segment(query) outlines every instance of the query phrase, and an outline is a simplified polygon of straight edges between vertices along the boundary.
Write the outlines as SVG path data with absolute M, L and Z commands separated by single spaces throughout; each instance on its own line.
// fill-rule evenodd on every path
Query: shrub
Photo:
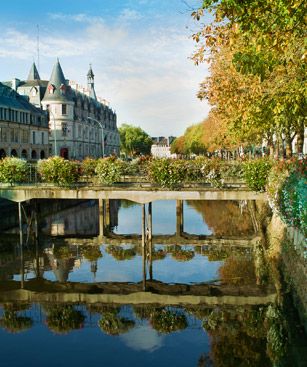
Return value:
M 154 159 L 149 163 L 148 168 L 148 176 L 150 181 L 158 184 L 163 187 L 166 187 L 172 189 L 179 187 L 185 179 L 187 168 L 186 162 L 182 160 L 175 160 L 167 158 L 163 158 L 161 159 Z
M 61 157 L 51 157 L 46 160 L 42 160 L 38 162 L 38 172 L 40 175 L 43 182 L 53 183 L 60 186 L 68 186 L 73 184 L 77 182 L 79 177 L 78 168 L 78 164 L 75 162 L 66 160 Z
M 110 158 L 102 158 L 98 160 L 96 167 L 95 172 L 98 178 L 99 183 L 104 184 L 111 185 L 116 182 L 120 180 L 121 174 L 121 165 L 120 161 L 115 159 L 112 157 Z
M 88 157 L 82 161 L 81 166 L 82 175 L 91 177 L 95 175 L 95 171 L 97 164 L 98 161 L 95 159 Z
M 280 210 L 283 218 L 288 225 L 294 226 L 302 229 L 306 237 L 307 234 L 307 193 L 306 176 L 301 176 L 298 172 L 294 172 L 286 179 L 281 188 L 280 195 Z
M 257 159 L 248 161 L 243 164 L 244 178 L 249 188 L 256 191 L 264 191 L 269 173 L 272 166 L 272 162 L 267 159 Z
M 187 320 L 185 315 L 171 310 L 165 309 L 158 309 L 151 314 L 150 320 L 152 327 L 156 330 L 161 333 L 166 334 L 176 331 L 185 329 L 188 325 Z
M 13 157 L 12 158 L 8 157 L 3 159 L 0 162 L 0 182 L 14 184 L 12 183 L 16 183 L 25 182 L 27 178 L 28 170 L 29 167 L 26 161 Z

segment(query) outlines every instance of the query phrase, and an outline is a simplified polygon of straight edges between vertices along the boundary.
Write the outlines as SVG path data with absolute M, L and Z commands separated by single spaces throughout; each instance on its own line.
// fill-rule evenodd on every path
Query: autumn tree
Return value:
M 201 7 L 192 14 L 196 20 L 202 20 L 206 11 L 214 14 L 214 20 L 209 24 L 201 26 L 199 31 L 192 36 L 199 46 L 193 57 L 196 64 L 207 59 L 211 64 L 211 76 L 205 80 L 200 90 L 199 97 L 208 99 L 212 105 L 214 113 L 218 115 L 220 120 L 226 121 L 228 133 L 233 135 L 239 141 L 259 141 L 265 138 L 272 144 L 272 135 L 285 140 L 287 147 L 287 154 L 291 155 L 291 143 L 296 134 L 298 138 L 297 151 L 302 152 L 304 135 L 306 100 L 306 83 L 304 39 L 306 35 L 305 9 L 303 0 L 251 0 L 247 1 L 235 0 L 204 0 Z

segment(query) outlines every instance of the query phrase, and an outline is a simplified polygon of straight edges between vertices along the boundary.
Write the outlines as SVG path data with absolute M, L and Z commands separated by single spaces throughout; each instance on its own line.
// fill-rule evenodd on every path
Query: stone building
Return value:
M 45 112 L 31 104 L 26 97 L 22 96 L 9 86 L 0 82 L 0 158 L 7 156 L 13 156 L 26 159 L 35 160 L 47 157 L 49 152 L 48 133 L 48 121 L 46 112 Z
M 116 113 L 108 106 L 106 102 L 97 98 L 94 86 L 94 74 L 91 66 L 87 76 L 88 86 L 84 88 L 73 82 L 66 79 L 58 59 L 53 68 L 49 82 L 43 79 L 42 81 L 34 62 L 31 68 L 26 82 L 14 78 L 10 84 L 18 93 L 28 98 L 29 102 L 38 108 L 42 108 L 48 114 L 49 126 L 49 140 L 50 146 L 49 155 L 59 155 L 66 158 L 82 160 L 86 157 L 99 157 L 114 154 L 119 155 L 119 134 L 117 128 L 117 120 Z

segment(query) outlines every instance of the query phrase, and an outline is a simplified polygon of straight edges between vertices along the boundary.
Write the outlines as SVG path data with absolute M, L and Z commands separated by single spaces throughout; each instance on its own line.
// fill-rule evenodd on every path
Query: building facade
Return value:
M 28 99 L 22 96 L 9 86 L 0 82 L 0 158 L 11 156 L 32 160 L 42 159 L 48 157 L 49 152 L 48 131 L 48 120 L 46 112 L 45 112 L 31 104 Z
M 25 96 L 31 104 L 38 108 L 44 110 L 48 117 L 49 125 L 49 140 L 50 146 L 48 155 L 58 155 L 68 159 L 74 159 L 81 160 L 87 157 L 92 157 L 96 158 L 113 154 L 119 155 L 119 135 L 117 127 L 117 117 L 115 112 L 108 106 L 106 102 L 97 98 L 94 86 L 94 74 L 91 66 L 87 76 L 88 86 L 84 88 L 73 82 L 66 79 L 58 59 L 54 66 L 49 81 L 42 80 L 34 63 L 31 67 L 27 80 L 23 81 L 15 79 L 9 85 L 21 95 Z
M 176 158 L 176 154 L 172 154 L 170 148 L 171 144 L 175 139 L 175 137 L 171 136 L 169 137 L 152 137 L 153 143 L 151 147 L 151 153 L 153 157 L 158 158 Z

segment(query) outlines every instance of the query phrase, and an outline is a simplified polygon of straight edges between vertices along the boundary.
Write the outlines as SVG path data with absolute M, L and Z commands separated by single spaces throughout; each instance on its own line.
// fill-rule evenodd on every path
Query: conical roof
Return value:
M 40 76 L 37 69 L 35 62 L 34 61 L 29 72 L 28 76 L 27 81 L 40 80 Z
M 59 61 L 57 58 L 57 61 L 54 66 L 53 69 L 50 79 L 49 83 L 53 84 L 55 86 L 59 86 L 63 84 L 66 84 L 66 81 Z
M 60 64 L 59 60 L 57 59 L 52 72 L 43 101 L 72 101 L 72 97 L 70 88 L 67 84 L 63 71 Z
M 94 74 L 92 69 L 92 65 L 90 63 L 90 67 L 89 70 L 87 74 L 87 77 L 91 79 L 94 79 Z

